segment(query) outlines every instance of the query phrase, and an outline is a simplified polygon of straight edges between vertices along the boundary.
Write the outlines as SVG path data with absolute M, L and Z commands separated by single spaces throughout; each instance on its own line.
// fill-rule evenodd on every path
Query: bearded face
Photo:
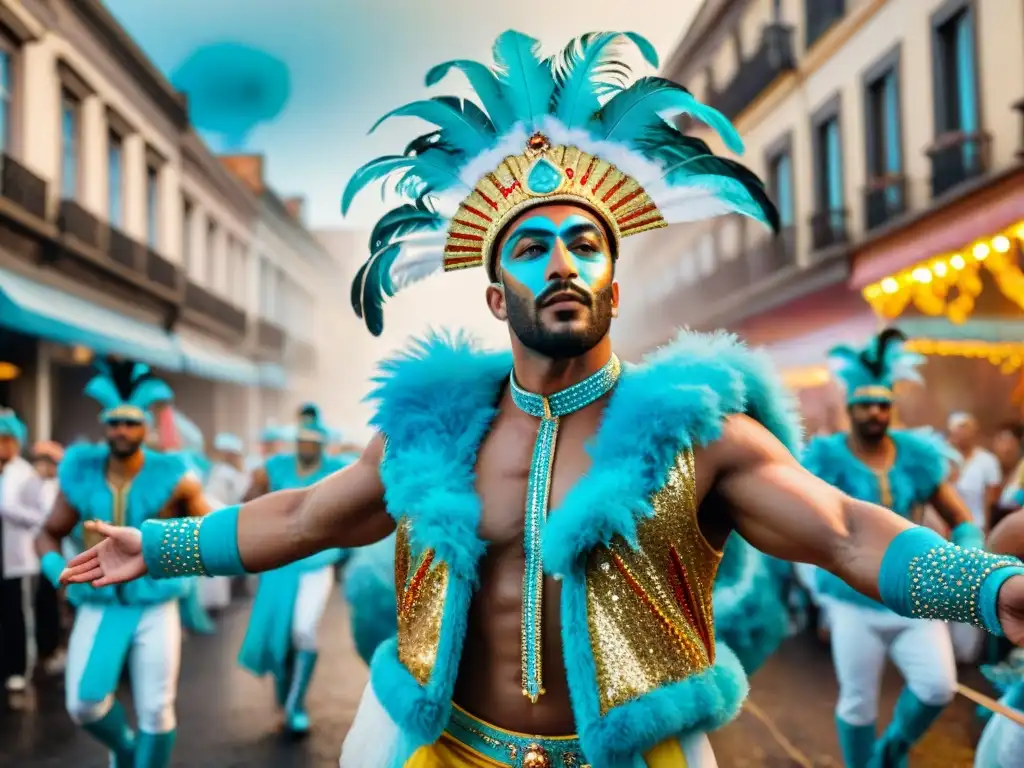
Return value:
M 553 204 L 530 209 L 513 222 L 498 243 L 496 256 L 502 299 L 495 314 L 506 321 L 515 337 L 527 348 L 543 356 L 554 359 L 577 357 L 592 349 L 608 334 L 617 306 L 617 287 L 614 281 L 614 252 L 607 230 L 598 217 L 585 208 L 566 204 Z

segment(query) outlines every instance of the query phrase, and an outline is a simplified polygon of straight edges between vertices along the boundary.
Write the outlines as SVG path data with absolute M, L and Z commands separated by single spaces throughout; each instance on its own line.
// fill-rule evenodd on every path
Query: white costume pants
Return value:
M 829 608 L 833 660 L 839 684 L 839 697 L 835 714 L 850 725 L 859 726 L 876 722 L 881 679 L 887 655 L 891 657 L 912 693 L 924 704 L 938 706 L 948 704 L 955 696 L 957 683 L 955 660 L 947 626 L 943 622 L 904 618 L 888 611 L 853 605 L 825 598 Z
M 171 601 L 145 609 L 136 629 L 128 655 L 129 674 L 139 730 L 150 733 L 164 733 L 176 728 L 175 705 L 180 663 L 181 639 L 180 613 L 177 601 Z M 102 606 L 85 604 L 78 607 L 69 643 L 66 673 L 66 707 L 72 718 L 80 724 L 94 722 L 104 717 L 113 705 L 114 694 L 101 701 L 82 700 L 78 694 L 80 682 L 91 654 L 103 654 L 103 648 L 96 646 L 97 634 L 104 611 Z
M 293 613 L 292 630 L 292 643 L 295 650 L 302 651 L 315 651 L 317 647 L 317 632 L 334 584 L 334 569 L 332 565 L 317 570 L 306 572 L 301 575 Z
M 399 730 L 375 695 L 371 683 L 367 683 L 355 717 L 343 744 L 338 768 L 398 768 L 395 764 L 395 750 L 399 741 Z M 681 743 L 686 762 L 681 768 L 719 768 L 708 737 L 703 732 L 686 736 Z
M 971 625 L 955 623 L 948 626 L 953 646 L 956 660 L 960 664 L 976 664 L 981 657 L 985 645 L 986 633 L 982 630 Z

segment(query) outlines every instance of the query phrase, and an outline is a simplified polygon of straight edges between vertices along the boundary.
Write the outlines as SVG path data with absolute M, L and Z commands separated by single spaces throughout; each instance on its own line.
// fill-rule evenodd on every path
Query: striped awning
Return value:
M 181 371 L 183 366 L 182 356 L 171 335 L 155 324 L 145 322 L 99 305 L 83 298 L 0 267 L 0 325 L 14 331 L 68 345 L 82 345 L 101 355 L 115 355 L 135 360 L 170 371 Z

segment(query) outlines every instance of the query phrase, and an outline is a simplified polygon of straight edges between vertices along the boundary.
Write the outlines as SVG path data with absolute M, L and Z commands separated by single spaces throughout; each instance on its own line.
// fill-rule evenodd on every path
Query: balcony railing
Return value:
M 103 250 L 106 238 L 107 226 L 95 217 L 74 200 L 64 199 L 60 204 L 58 219 L 59 230 L 64 234 L 72 236 L 82 244 L 97 249 Z
M 709 94 L 708 102 L 732 120 L 748 106 L 773 83 L 780 74 L 794 69 L 795 65 L 792 42 L 792 28 L 785 25 L 772 23 L 764 27 L 760 44 L 756 52 L 749 58 L 742 62 L 736 74 L 728 85 L 719 92 Z
M 27 169 L 6 153 L 1 153 L 0 161 L 0 195 L 42 220 L 46 219 L 47 207 L 47 183 L 41 179 Z
M 110 226 L 108 252 L 112 261 L 134 272 L 139 272 L 144 268 L 145 247 L 118 229 Z
M 245 334 L 246 324 L 245 312 L 213 294 L 190 280 L 186 285 L 185 298 L 185 307 L 213 319 L 223 326 L 240 335 Z
M 864 199 L 866 223 L 866 230 L 872 230 L 902 215 L 906 210 L 906 178 L 902 175 L 891 175 L 870 179 L 864 191 Z
M 812 249 L 817 251 L 848 242 L 848 236 L 846 222 L 848 212 L 844 209 L 819 212 L 811 216 L 811 241 Z
M 285 333 L 280 327 L 264 319 L 259 319 L 257 327 L 257 343 L 261 348 L 278 351 L 283 349 L 285 342 Z
M 980 133 L 966 134 L 962 132 L 953 132 L 941 135 L 927 152 L 931 163 L 931 191 L 933 197 L 938 197 L 959 185 L 978 177 L 985 173 L 988 168 L 989 135 Z
M 176 290 L 179 285 L 179 270 L 174 264 L 152 249 L 146 249 L 146 274 L 149 280 L 168 289 Z
M 836 22 L 844 16 L 846 10 L 844 0 L 808 0 L 805 5 L 805 48 L 810 49 L 815 42 Z

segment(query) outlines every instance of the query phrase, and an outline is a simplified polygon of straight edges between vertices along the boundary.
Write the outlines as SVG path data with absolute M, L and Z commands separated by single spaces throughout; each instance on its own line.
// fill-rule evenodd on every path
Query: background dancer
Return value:
M 126 585 L 97 588 L 86 584 L 68 586 L 67 597 L 78 608 L 69 644 L 66 674 L 66 705 L 71 717 L 109 749 L 116 768 L 163 768 L 170 763 L 176 728 L 175 702 L 179 672 L 181 629 L 178 602 L 187 592 L 192 579 L 155 580 L 147 578 Z M 64 566 L 60 543 L 82 522 L 99 521 L 122 525 L 140 525 L 147 519 L 203 516 L 210 510 L 199 484 L 179 454 L 155 452 L 145 448 L 147 411 L 154 402 L 171 399 L 170 389 L 143 365 L 127 361 L 98 364 L 99 374 L 88 383 L 84 393 L 101 404 L 106 443 L 96 446 L 85 444 L 69 447 L 59 469 L 60 492 L 44 528 L 36 542 L 44 573 L 55 585 Z M 129 669 L 138 733 L 133 733 L 115 693 L 125 664 Z M 101 537 L 86 526 L 84 533 L 86 547 L 97 542 Z

